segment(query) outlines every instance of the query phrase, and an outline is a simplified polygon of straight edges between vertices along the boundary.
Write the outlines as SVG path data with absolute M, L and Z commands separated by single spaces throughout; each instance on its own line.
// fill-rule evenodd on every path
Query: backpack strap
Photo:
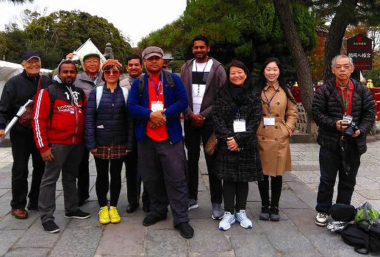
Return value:
M 96 97 L 96 110 L 98 109 L 103 93 L 103 86 L 100 86 L 96 87 L 95 95 Z
M 164 72 L 164 75 L 167 83 L 170 87 L 170 88 L 174 89 L 175 88 L 175 84 L 172 77 L 172 73 L 168 71 L 164 71 L 166 70 L 162 71 Z
M 50 101 L 50 107 L 49 116 L 51 120 L 53 113 L 54 109 L 54 105 L 56 98 L 56 89 L 54 85 L 54 84 L 52 85 L 47 88 L 46 89 L 49 95 Z

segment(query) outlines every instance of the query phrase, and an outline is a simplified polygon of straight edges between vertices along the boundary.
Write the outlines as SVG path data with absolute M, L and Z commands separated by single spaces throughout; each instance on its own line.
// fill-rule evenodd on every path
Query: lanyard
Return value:
M 240 120 L 241 116 L 240 108 L 238 108 L 238 120 Z
M 347 112 L 347 108 L 349 96 L 349 83 L 348 81 L 346 88 L 347 86 L 347 98 L 345 99 L 343 88 L 341 88 L 342 102 L 344 106 L 344 110 L 345 114 Z
M 209 61 L 207 58 L 207 61 L 202 71 L 202 79 L 203 77 L 203 76 L 205 72 L 206 67 L 207 67 Z M 198 84 L 197 92 L 197 96 L 201 95 L 200 94 L 200 84 Z M 198 72 L 197 67 L 197 63 L 195 60 L 195 71 Z
M 269 100 L 264 90 L 264 95 L 267 101 L 267 103 L 269 114 L 271 114 L 271 108 L 270 106 L 272 101 L 274 97 L 279 91 L 279 89 L 275 90 L 275 91 L 270 99 Z
M 160 87 L 162 83 L 163 79 L 163 76 L 161 72 L 161 78 L 158 83 L 159 84 L 155 83 L 149 76 L 148 78 L 150 81 L 155 87 L 156 97 L 156 101 L 160 100 L 159 99 L 159 93 Z

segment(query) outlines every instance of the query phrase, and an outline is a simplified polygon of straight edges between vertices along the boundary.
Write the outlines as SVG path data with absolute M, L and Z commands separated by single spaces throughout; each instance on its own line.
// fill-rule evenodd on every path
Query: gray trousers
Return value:
M 54 219 L 53 215 L 56 207 L 55 201 L 56 193 L 56 183 L 59 178 L 62 169 L 62 180 L 64 199 L 65 212 L 72 212 L 78 210 L 78 203 L 76 181 L 78 171 L 78 167 L 82 157 L 83 151 L 83 145 L 72 145 L 52 144 L 51 149 L 52 153 L 54 156 L 54 161 L 46 162 L 45 167 L 45 171 L 41 181 L 39 200 L 39 211 L 42 224 L 43 223 Z
M 150 214 L 161 217 L 166 216 L 168 203 L 170 203 L 173 219 L 174 226 L 180 223 L 189 222 L 188 213 L 188 192 L 187 183 L 185 175 L 185 159 L 183 142 L 181 141 L 175 144 L 171 144 L 169 140 L 163 141 L 155 141 L 149 138 L 145 138 L 143 142 L 138 142 L 138 169 L 141 174 L 145 187 L 148 191 L 151 203 L 150 206 Z

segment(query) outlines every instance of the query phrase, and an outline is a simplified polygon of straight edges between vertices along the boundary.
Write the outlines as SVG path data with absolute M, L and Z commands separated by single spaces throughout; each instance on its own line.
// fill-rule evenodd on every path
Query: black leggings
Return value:
M 101 208 L 102 207 L 107 205 L 107 194 L 110 186 L 110 205 L 116 207 L 118 202 L 121 186 L 121 172 L 123 161 L 122 159 L 111 159 L 113 160 L 102 159 L 95 157 L 96 169 L 97 169 L 96 188 L 96 193 L 98 198 L 98 202 Z M 109 183 L 109 179 L 108 174 L 110 169 L 111 183 Z
M 248 182 L 239 182 L 227 181 L 223 181 L 223 187 L 224 207 L 225 211 L 232 213 L 234 213 L 234 209 L 238 212 L 241 210 L 245 210 L 246 209 L 246 205 L 248 193 L 249 189 Z M 236 203 L 234 208 L 235 198 L 235 195 L 236 197 Z
M 265 175 L 264 176 L 264 180 L 258 182 L 258 185 L 263 207 L 269 207 L 269 205 L 272 207 L 277 207 L 278 209 L 279 204 L 279 200 L 281 195 L 282 185 L 282 176 L 271 177 L 271 202 L 270 204 L 269 197 L 269 176 Z

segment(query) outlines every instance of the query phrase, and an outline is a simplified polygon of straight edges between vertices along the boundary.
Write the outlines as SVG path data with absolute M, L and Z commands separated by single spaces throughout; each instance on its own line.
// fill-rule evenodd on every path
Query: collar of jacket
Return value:
M 91 79 L 89 75 L 84 71 L 79 74 L 78 75 L 78 79 L 92 83 L 94 83 L 102 79 L 102 72 L 99 68 L 99 70 L 97 74 L 94 79 Z
M 269 85 L 267 84 L 264 88 L 265 91 L 269 90 L 269 88 L 273 88 L 274 90 L 278 90 L 279 88 L 280 87 L 278 82 L 277 82 L 273 85 Z
M 40 76 L 40 74 L 39 74 L 36 76 L 29 76 L 26 71 L 25 68 L 22 73 L 23 76 L 27 79 L 33 82 L 37 82 L 39 80 Z

